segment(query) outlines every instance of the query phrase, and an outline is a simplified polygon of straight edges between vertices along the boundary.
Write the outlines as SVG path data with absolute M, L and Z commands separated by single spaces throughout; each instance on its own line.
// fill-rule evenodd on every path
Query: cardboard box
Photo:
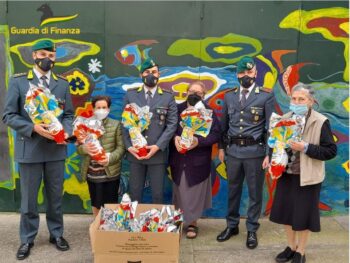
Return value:
M 146 232 L 135 233 L 131 232 L 123 232 L 99 230 L 100 220 L 100 212 L 99 214 L 91 225 L 89 230 L 90 234 L 91 245 L 95 263 L 107 263 L 111 262 L 116 263 L 153 263 L 157 262 L 168 263 L 179 263 L 179 254 L 181 233 L 182 227 L 180 229 L 180 233 L 166 233 L 162 232 L 158 233 Z M 143 212 L 155 208 L 161 210 L 163 205 L 142 204 L 138 204 L 136 211 L 136 217 Z M 108 204 L 104 206 L 107 208 L 117 209 L 119 205 L 117 204 Z

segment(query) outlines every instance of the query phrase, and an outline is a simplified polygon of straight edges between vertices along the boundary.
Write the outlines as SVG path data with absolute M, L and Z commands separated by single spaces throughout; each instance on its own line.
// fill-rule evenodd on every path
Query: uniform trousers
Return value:
M 46 199 L 46 216 L 47 226 L 51 237 L 55 238 L 63 236 L 63 225 L 62 202 L 63 189 L 64 171 L 65 160 L 61 160 L 59 161 L 54 161 L 38 163 L 19 163 L 20 184 L 21 196 L 20 238 L 22 243 L 29 243 L 33 242 L 37 234 L 39 226 L 39 217 L 37 205 L 38 201 L 38 194 L 41 183 L 43 180 Z
M 257 223 L 261 213 L 262 205 L 262 200 L 264 177 L 264 171 L 262 168 L 262 164 L 264 157 L 250 158 L 237 158 L 227 155 L 226 163 L 228 183 L 228 211 L 226 219 L 228 228 L 233 228 L 238 226 L 240 219 L 240 214 L 239 212 L 244 178 L 246 179 L 248 188 L 249 202 L 247 214 L 246 227 L 248 231 L 256 232 L 261 224 Z

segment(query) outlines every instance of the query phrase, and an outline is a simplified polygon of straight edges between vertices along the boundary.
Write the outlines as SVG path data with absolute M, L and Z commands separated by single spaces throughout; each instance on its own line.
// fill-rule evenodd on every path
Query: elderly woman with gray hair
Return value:
M 325 166 L 324 161 L 329 160 L 335 157 L 337 153 L 337 148 L 333 138 L 329 121 L 325 116 L 311 108 L 315 102 L 314 93 L 311 87 L 299 82 L 293 89 L 291 96 L 290 111 L 284 116 L 289 117 L 295 114 L 305 117 L 305 125 L 302 136 L 302 141 L 298 142 L 296 141 L 290 142 L 291 148 L 287 150 L 288 156 L 288 164 L 284 173 L 278 180 L 273 204 L 270 216 L 271 221 L 285 226 L 285 230 L 287 235 L 288 247 L 275 258 L 276 262 L 287 262 L 292 260 L 292 263 L 306 263 L 305 250 L 310 231 L 315 232 L 320 232 L 320 215 L 318 206 L 320 197 L 321 185 L 325 177 Z

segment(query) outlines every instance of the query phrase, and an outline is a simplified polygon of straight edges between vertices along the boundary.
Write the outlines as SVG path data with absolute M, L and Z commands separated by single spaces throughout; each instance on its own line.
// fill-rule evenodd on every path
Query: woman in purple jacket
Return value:
M 182 131 L 182 127 L 178 124 L 177 130 L 173 139 L 170 144 L 170 165 L 173 182 L 173 201 L 177 209 L 181 208 L 184 212 L 185 227 L 187 227 L 186 237 L 191 239 L 196 238 L 198 231 L 197 220 L 205 209 L 211 208 L 211 181 L 210 177 L 211 163 L 212 145 L 216 143 L 220 140 L 221 133 L 220 124 L 214 112 L 212 116 L 213 120 L 210 132 L 206 138 L 195 135 L 194 140 L 191 146 L 185 154 L 180 153 L 181 149 L 179 142 Z M 188 106 L 193 106 L 199 101 L 203 100 L 205 95 L 205 85 L 200 81 L 192 83 L 188 88 L 187 93 L 187 101 L 178 105 L 178 112 L 179 116 Z M 206 108 L 210 109 L 206 104 Z

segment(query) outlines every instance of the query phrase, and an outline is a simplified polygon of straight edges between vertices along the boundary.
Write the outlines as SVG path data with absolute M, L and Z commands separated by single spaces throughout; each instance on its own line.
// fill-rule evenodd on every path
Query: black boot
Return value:
M 256 248 L 258 245 L 258 241 L 256 232 L 254 232 L 248 231 L 246 244 L 247 248 L 252 249 Z
M 218 242 L 222 242 L 227 240 L 230 239 L 231 236 L 236 235 L 240 232 L 239 231 L 238 225 L 237 227 L 231 228 L 228 227 L 222 232 L 217 236 L 217 240 Z
M 51 236 L 50 240 L 50 244 L 51 243 L 55 244 L 57 249 L 61 251 L 65 251 L 70 249 L 68 248 L 70 248 L 68 243 L 63 237 L 53 238 Z
M 292 263 L 305 263 L 306 261 L 305 255 L 301 255 L 299 252 L 295 252 L 295 254 L 293 258 Z
M 295 250 L 294 252 L 290 247 L 287 247 L 284 251 L 278 254 L 275 259 L 277 263 L 287 262 L 291 260 L 291 258 L 292 260 L 295 254 Z
M 18 260 L 22 260 L 26 258 L 30 255 L 30 249 L 33 247 L 34 243 L 24 243 L 22 244 L 21 244 L 17 252 L 16 256 Z

